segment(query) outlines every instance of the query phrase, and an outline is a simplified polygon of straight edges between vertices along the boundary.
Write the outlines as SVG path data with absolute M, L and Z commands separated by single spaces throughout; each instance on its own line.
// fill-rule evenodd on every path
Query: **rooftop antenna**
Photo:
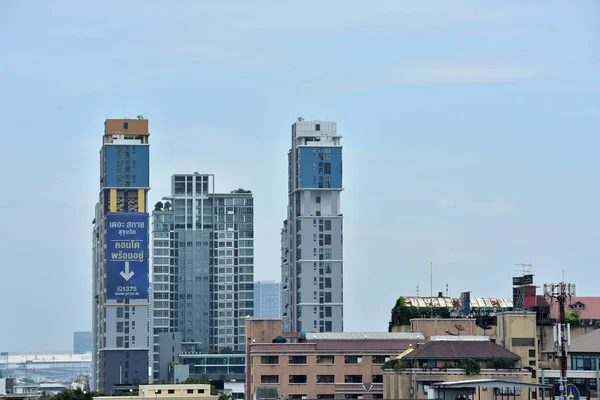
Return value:
M 430 315 L 432 319 L 433 317 L 433 279 L 432 266 L 432 262 L 430 262 L 430 296 L 431 294 L 430 300 L 431 310 Z
M 446 297 L 449 297 L 449 286 L 450 285 L 446 284 Z
M 570 345 L 570 324 L 566 323 L 565 303 L 570 301 L 576 294 L 575 284 L 565 283 L 564 279 L 559 283 L 544 284 L 544 297 L 548 299 L 553 303 L 558 301 L 559 311 L 559 322 L 553 328 L 555 347 L 557 354 L 560 359 L 560 382 L 559 386 L 560 394 L 560 398 L 564 400 L 568 400 L 567 383 L 567 360 L 568 348 Z

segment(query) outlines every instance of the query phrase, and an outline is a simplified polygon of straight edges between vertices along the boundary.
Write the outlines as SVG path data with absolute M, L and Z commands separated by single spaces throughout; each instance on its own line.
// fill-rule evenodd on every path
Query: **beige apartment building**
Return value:
M 247 340 L 247 362 L 246 399 L 270 398 L 313 399 L 346 398 L 350 399 L 383 398 L 383 376 L 382 365 L 389 359 L 397 356 L 410 348 L 415 348 L 418 343 L 424 343 L 424 336 L 419 333 L 372 333 L 368 332 L 356 333 L 308 333 L 303 336 L 297 333 L 283 333 L 281 320 L 256 320 L 248 319 L 246 324 Z
M 209 384 L 158 384 L 154 385 L 140 385 L 138 392 L 132 392 L 134 396 L 118 396 L 94 397 L 94 400 L 154 400 L 218 400 L 218 395 L 211 395 L 211 389 Z

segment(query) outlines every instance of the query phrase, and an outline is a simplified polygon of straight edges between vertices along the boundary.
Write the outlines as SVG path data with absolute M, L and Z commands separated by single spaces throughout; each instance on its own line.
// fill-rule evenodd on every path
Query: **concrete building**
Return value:
M 240 189 L 224 194 L 214 193 L 214 175 L 194 173 L 172 175 L 171 195 L 164 198 L 165 202 L 157 205 L 153 213 L 153 339 L 154 347 L 153 378 L 159 380 L 162 358 L 172 358 L 174 354 L 160 355 L 159 337 L 161 333 L 181 333 L 182 349 L 185 343 L 193 344 L 202 353 L 227 351 L 245 353 L 245 317 L 253 315 L 254 239 L 253 202 L 252 192 Z
M 281 286 L 280 282 L 270 281 L 258 281 L 254 283 L 254 318 L 259 319 L 281 319 Z
M 257 320 L 249 319 L 246 324 L 247 344 L 246 399 L 269 398 L 309 399 L 326 398 L 355 398 L 370 392 L 374 397 L 383 398 L 383 376 L 382 365 L 391 358 L 424 341 L 424 337 L 418 333 L 381 333 L 361 332 L 351 333 L 321 332 L 301 334 L 282 332 L 282 320 Z
M 432 385 L 444 382 L 455 382 L 467 379 L 478 380 L 500 379 L 523 383 L 533 383 L 537 381 L 529 370 L 523 369 L 520 357 L 516 354 L 490 341 L 486 336 L 433 336 L 427 343 L 418 345 L 414 351 L 408 352 L 395 359 L 399 364 L 392 366 L 386 365 L 383 374 L 384 398 L 391 399 L 427 399 Z M 478 398 L 491 400 L 495 398 L 496 393 L 492 391 L 480 393 Z
M 133 395 L 102 397 L 94 397 L 93 400 L 133 400 L 138 399 L 142 400 L 146 399 L 177 400 L 217 400 L 219 395 L 211 395 L 211 389 L 209 384 L 161 384 L 159 385 L 140 385 L 137 391 L 133 391 Z
M 92 344 L 93 340 L 91 331 L 87 331 L 83 332 L 74 332 L 73 343 L 73 354 L 80 354 L 91 353 L 92 349 Z
M 147 383 L 149 374 L 149 324 L 148 225 L 147 196 L 149 189 L 149 140 L 148 121 L 141 116 L 136 119 L 106 119 L 100 155 L 100 190 L 93 223 L 93 352 L 93 373 L 92 388 L 110 394 L 116 384 L 133 383 Z
M 288 197 L 287 218 L 284 222 L 281 234 L 282 283 L 282 316 L 285 331 L 343 332 L 343 219 L 340 203 L 342 184 L 342 148 L 335 122 L 305 121 L 300 118 L 292 127 L 292 145 L 288 155 Z

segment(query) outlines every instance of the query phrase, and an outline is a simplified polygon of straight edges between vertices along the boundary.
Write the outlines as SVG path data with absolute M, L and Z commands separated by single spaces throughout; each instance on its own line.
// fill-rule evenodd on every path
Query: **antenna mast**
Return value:
M 430 316 L 433 320 L 434 317 L 433 312 L 433 279 L 432 266 L 432 262 L 430 262 L 430 286 L 431 296 L 430 300 L 431 310 Z
M 566 324 L 565 303 L 575 295 L 575 284 L 566 284 L 564 281 L 557 284 L 544 284 L 544 296 L 552 302 L 558 301 L 559 309 L 560 324 L 554 326 L 554 334 L 555 348 L 560 359 L 560 367 L 561 373 L 559 389 L 560 391 L 560 398 L 564 400 L 568 400 L 567 385 L 567 354 L 570 343 L 570 324 Z

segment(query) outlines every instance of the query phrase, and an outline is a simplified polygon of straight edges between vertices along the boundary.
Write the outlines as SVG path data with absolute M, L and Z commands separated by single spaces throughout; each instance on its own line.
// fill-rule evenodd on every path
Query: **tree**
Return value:
M 238 189 L 230 191 L 232 192 L 230 193 L 252 193 L 251 190 L 245 190 L 241 188 Z
M 164 206 L 162 202 L 160 201 L 158 201 L 154 206 L 154 211 L 162 211 Z
M 110 395 L 100 392 L 95 391 L 89 392 L 84 393 L 81 389 L 77 388 L 78 389 L 65 389 L 60 392 L 56 394 L 51 398 L 54 400 L 91 400 L 95 397 L 110 396 Z
M 199 384 L 202 383 L 198 380 L 192 377 L 189 377 L 182 383 L 187 384 Z
M 499 369 L 511 369 L 515 366 L 515 361 L 513 360 L 501 357 L 493 357 L 492 359 L 487 362 L 487 367 L 490 368 L 498 370 Z
M 171 203 L 168 201 L 166 201 L 164 205 L 164 210 L 166 211 L 170 211 L 172 207 Z
M 481 367 L 479 362 L 475 360 L 471 359 L 464 359 L 466 360 L 461 360 L 458 362 L 458 366 L 463 369 L 465 370 L 465 374 L 468 375 L 478 375 L 480 372 Z
M 405 361 L 401 359 L 395 359 L 395 358 L 387 361 L 381 366 L 382 370 L 393 370 L 397 371 L 405 369 L 407 365 Z
M 228 393 L 223 392 L 219 394 L 218 400 L 232 400 L 232 395 Z
M 233 354 L 233 349 L 230 347 L 228 346 L 221 349 L 220 349 L 219 353 L 222 354 Z
M 578 326 L 582 324 L 580 312 L 576 310 L 572 310 L 574 311 L 569 311 L 565 313 L 565 317 L 566 323 L 568 323 L 574 326 Z

